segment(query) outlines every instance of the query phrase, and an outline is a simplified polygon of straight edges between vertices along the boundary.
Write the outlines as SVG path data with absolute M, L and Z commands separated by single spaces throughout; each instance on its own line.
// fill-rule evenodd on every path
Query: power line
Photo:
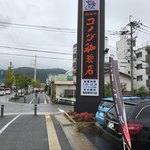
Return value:
M 36 42 L 36 44 L 26 43 L 15 42 L 11 43 L 13 42 L 8 43 L 5 41 L 0 41 L 0 45 L 4 46 L 8 46 L 21 47 L 33 49 L 40 49 L 44 50 L 44 49 L 48 50 L 52 50 L 48 48 L 51 46 L 59 46 L 59 48 L 61 47 L 62 48 L 66 50 L 64 51 L 68 50 L 66 51 L 70 51 L 70 49 L 74 48 L 71 46 L 60 45 L 54 44 L 43 44 L 43 46 L 40 42 L 38 46 Z M 54 50 L 57 51 L 62 51 L 62 49 L 57 49 Z
M 0 53 L 0 54 L 5 55 L 19 56 L 24 57 L 32 57 L 32 58 L 36 56 L 31 55 L 19 54 L 5 53 Z M 64 58 L 66 59 L 60 58 L 51 57 L 37 56 L 39 58 L 53 59 L 58 60 L 71 60 L 73 59 L 68 59 Z
M 142 23 L 139 24 L 145 27 L 150 29 L 150 27 L 146 25 L 145 25 Z
M 140 29 L 136 29 L 139 31 L 148 35 L 150 35 L 150 33 L 148 33 L 144 31 L 139 28 Z
M 146 32 L 150 32 L 150 31 L 145 29 L 141 27 L 139 27 L 140 29 L 146 31 Z
M 62 32 L 73 33 L 77 33 L 76 29 L 66 28 L 55 27 L 51 27 L 43 25 L 42 26 L 34 25 L 24 24 L 14 23 L 4 22 L 0 22 L 0 26 L 5 26 L 6 28 L 6 26 L 18 28 L 30 29 L 37 30 L 43 30 L 47 31 Z
M 42 50 L 36 50 L 24 48 L 15 47 L 9 46 L 4 46 L 0 45 L 0 48 L 5 48 L 12 49 L 16 49 L 22 51 L 31 51 L 29 52 L 33 51 L 31 52 L 37 52 L 50 53 L 56 54 L 69 55 L 73 55 L 71 53 L 57 52 L 48 51 Z M 54 51 L 56 50 L 54 49 L 53 49 Z M 64 51 L 65 51 L 65 50 L 64 49 Z

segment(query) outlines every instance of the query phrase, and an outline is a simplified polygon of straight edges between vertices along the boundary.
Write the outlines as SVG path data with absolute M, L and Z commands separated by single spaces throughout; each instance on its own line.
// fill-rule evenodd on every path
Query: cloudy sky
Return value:
M 73 46 L 77 41 L 77 12 L 78 0 L 0 0 L 0 64 L 0 68 L 5 69 L 9 66 L 11 61 L 14 68 L 21 67 L 34 67 L 35 62 L 35 56 L 37 56 L 37 68 L 62 68 L 67 70 L 72 67 L 72 56 Z M 138 35 L 137 42 L 139 45 L 144 42 L 149 41 L 150 37 L 150 22 L 149 11 L 150 2 L 147 0 L 106 0 L 105 5 L 105 27 L 109 45 L 115 47 L 116 40 L 119 40 L 119 34 L 112 35 L 116 31 L 120 31 L 122 27 L 126 26 L 129 22 L 129 16 L 132 15 L 132 20 L 138 21 L 140 20 L 143 24 L 147 26 L 145 32 L 147 33 L 139 32 Z

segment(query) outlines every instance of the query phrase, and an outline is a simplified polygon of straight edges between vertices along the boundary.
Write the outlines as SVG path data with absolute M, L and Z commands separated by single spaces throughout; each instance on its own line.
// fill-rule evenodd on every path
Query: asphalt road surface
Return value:
M 66 105 L 56 104 L 51 103 L 50 98 L 44 93 L 38 93 L 38 97 L 36 99 L 34 94 L 27 95 L 25 99 L 23 97 L 15 101 L 9 101 L 10 95 L 0 97 L 0 106 L 4 105 L 4 117 L 0 117 L 0 150 L 49 150 L 49 141 L 47 133 L 47 122 L 46 115 L 47 113 L 51 114 L 66 111 L 72 110 L 75 108 L 74 107 L 70 105 Z M 88 132 L 86 134 L 87 138 L 89 139 L 98 150 L 118 150 L 116 146 L 101 135 L 101 133 L 96 130 L 92 130 L 94 131 Z M 72 150 L 67 138 L 65 136 L 61 129 L 61 127 L 55 118 L 55 117 L 51 116 L 49 120 L 49 121 L 53 121 L 55 128 L 57 131 L 57 135 L 59 139 L 61 142 L 60 143 L 62 150 Z M 37 107 L 37 112 L 35 116 L 35 103 Z M 49 135 L 53 137 L 53 134 Z M 39 97 L 39 101 L 38 103 L 38 99 Z

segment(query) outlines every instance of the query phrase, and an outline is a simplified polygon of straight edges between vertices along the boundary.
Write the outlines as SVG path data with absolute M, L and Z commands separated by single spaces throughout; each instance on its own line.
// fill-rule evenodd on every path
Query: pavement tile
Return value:
M 96 150 L 96 148 L 86 137 L 83 133 L 79 133 L 77 130 L 76 126 L 65 117 L 63 113 L 61 114 L 56 114 L 55 116 L 56 118 L 60 123 L 65 134 L 71 145 L 74 150 Z

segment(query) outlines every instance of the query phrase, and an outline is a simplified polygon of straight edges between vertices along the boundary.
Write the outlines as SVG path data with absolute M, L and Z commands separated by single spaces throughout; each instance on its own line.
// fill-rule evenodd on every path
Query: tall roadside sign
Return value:
M 104 95 L 104 19 L 104 0 L 78 0 L 78 29 L 77 50 L 77 75 L 76 96 L 76 101 L 75 106 L 74 108 L 76 112 L 86 112 L 84 111 L 96 113 L 98 105 Z

